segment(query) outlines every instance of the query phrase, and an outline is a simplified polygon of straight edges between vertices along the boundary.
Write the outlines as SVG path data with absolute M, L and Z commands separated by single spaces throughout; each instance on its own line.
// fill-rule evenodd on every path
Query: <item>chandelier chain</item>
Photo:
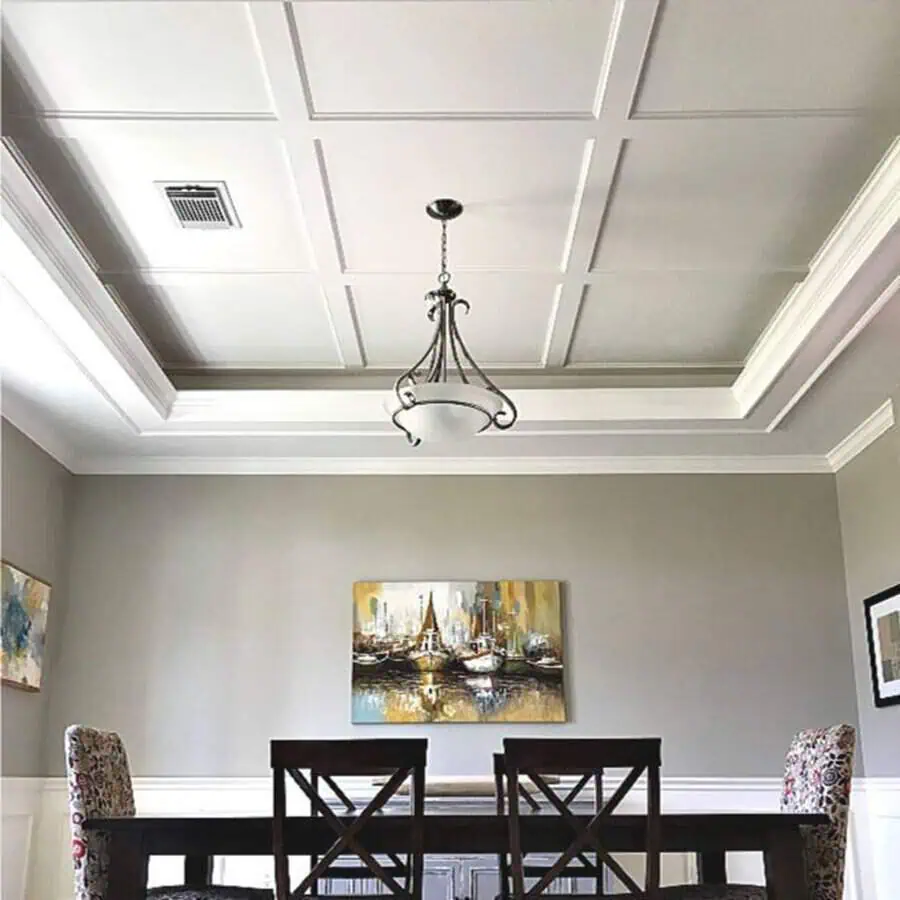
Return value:
M 441 241 L 440 245 L 441 255 L 441 270 L 437 280 L 441 286 L 446 286 L 449 282 L 451 277 L 448 271 L 448 253 L 447 224 L 447 220 L 441 220 Z

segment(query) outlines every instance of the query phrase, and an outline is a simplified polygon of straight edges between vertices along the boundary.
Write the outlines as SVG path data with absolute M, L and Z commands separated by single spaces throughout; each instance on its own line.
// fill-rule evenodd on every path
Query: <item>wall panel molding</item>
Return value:
M 4 898 L 10 900 L 71 900 L 71 863 L 69 857 L 66 784 L 63 778 L 31 779 L 3 778 L 4 870 Z M 884 900 L 900 881 L 900 869 L 895 850 L 900 833 L 900 778 L 855 778 L 845 900 Z M 134 782 L 138 812 L 147 815 L 269 815 L 271 811 L 271 781 L 266 776 L 226 778 L 136 778 Z M 667 812 L 717 811 L 752 812 L 777 809 L 781 786 L 780 778 L 669 778 L 662 779 L 662 807 Z M 272 864 L 268 857 L 216 859 L 214 880 L 271 886 Z M 732 880 L 760 884 L 763 877 L 762 861 L 757 854 L 730 854 L 727 867 Z M 492 796 L 433 798 L 427 802 L 427 811 L 432 813 L 494 808 Z M 182 861 L 174 856 L 151 861 L 151 884 L 177 883 Z M 696 880 L 696 866 L 691 855 L 670 859 L 666 868 L 670 879 Z M 348 781 L 349 796 L 361 799 L 372 795 L 373 787 L 367 779 Z M 30 817 L 26 837 L 7 842 L 9 823 L 21 833 L 24 826 L 17 819 Z M 302 814 L 299 792 L 290 792 L 288 813 Z M 469 870 L 486 879 L 483 863 L 472 862 L 458 877 L 468 877 Z M 640 784 L 632 802 L 640 810 Z M 27 892 L 23 874 L 31 869 Z M 435 859 L 435 872 L 442 865 Z

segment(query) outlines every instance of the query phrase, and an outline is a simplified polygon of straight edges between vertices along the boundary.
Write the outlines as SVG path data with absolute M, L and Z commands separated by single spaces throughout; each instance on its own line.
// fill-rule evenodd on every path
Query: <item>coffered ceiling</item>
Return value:
M 245 467 L 328 468 L 334 459 L 395 460 L 397 471 L 430 460 L 500 460 L 490 470 L 570 467 L 584 471 L 678 465 L 744 468 L 824 468 L 828 451 L 900 385 L 900 142 L 900 4 L 893 0 L 376 0 L 317 2 L 58 2 L 7 0 L 3 7 L 6 280 L 4 345 L 5 415 L 67 448 L 71 466 L 86 471 Z M 407 449 L 381 407 L 394 375 L 420 355 L 431 336 L 422 301 L 437 268 L 438 232 L 423 206 L 436 196 L 457 196 L 467 209 L 449 229 L 454 287 L 473 304 L 462 326 L 473 354 L 516 399 L 523 414 L 517 432 L 446 447 Z M 159 183 L 225 183 L 241 227 L 206 231 L 179 227 Z

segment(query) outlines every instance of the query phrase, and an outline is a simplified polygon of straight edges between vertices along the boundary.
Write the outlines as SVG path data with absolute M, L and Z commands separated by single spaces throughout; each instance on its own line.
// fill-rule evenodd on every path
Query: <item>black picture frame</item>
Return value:
M 878 663 L 876 651 L 874 624 L 880 605 L 900 595 L 900 584 L 897 584 L 868 598 L 864 602 L 864 610 L 869 658 L 874 702 L 876 707 L 882 708 L 900 704 L 900 694 L 892 696 L 884 696 L 881 691 L 878 673 Z

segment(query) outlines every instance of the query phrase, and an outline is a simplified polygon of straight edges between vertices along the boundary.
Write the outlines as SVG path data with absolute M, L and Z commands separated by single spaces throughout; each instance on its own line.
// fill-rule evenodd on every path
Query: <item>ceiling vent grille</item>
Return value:
M 241 227 L 225 182 L 201 182 L 188 184 L 180 183 L 158 183 L 176 220 L 181 227 L 195 229 L 232 229 Z

